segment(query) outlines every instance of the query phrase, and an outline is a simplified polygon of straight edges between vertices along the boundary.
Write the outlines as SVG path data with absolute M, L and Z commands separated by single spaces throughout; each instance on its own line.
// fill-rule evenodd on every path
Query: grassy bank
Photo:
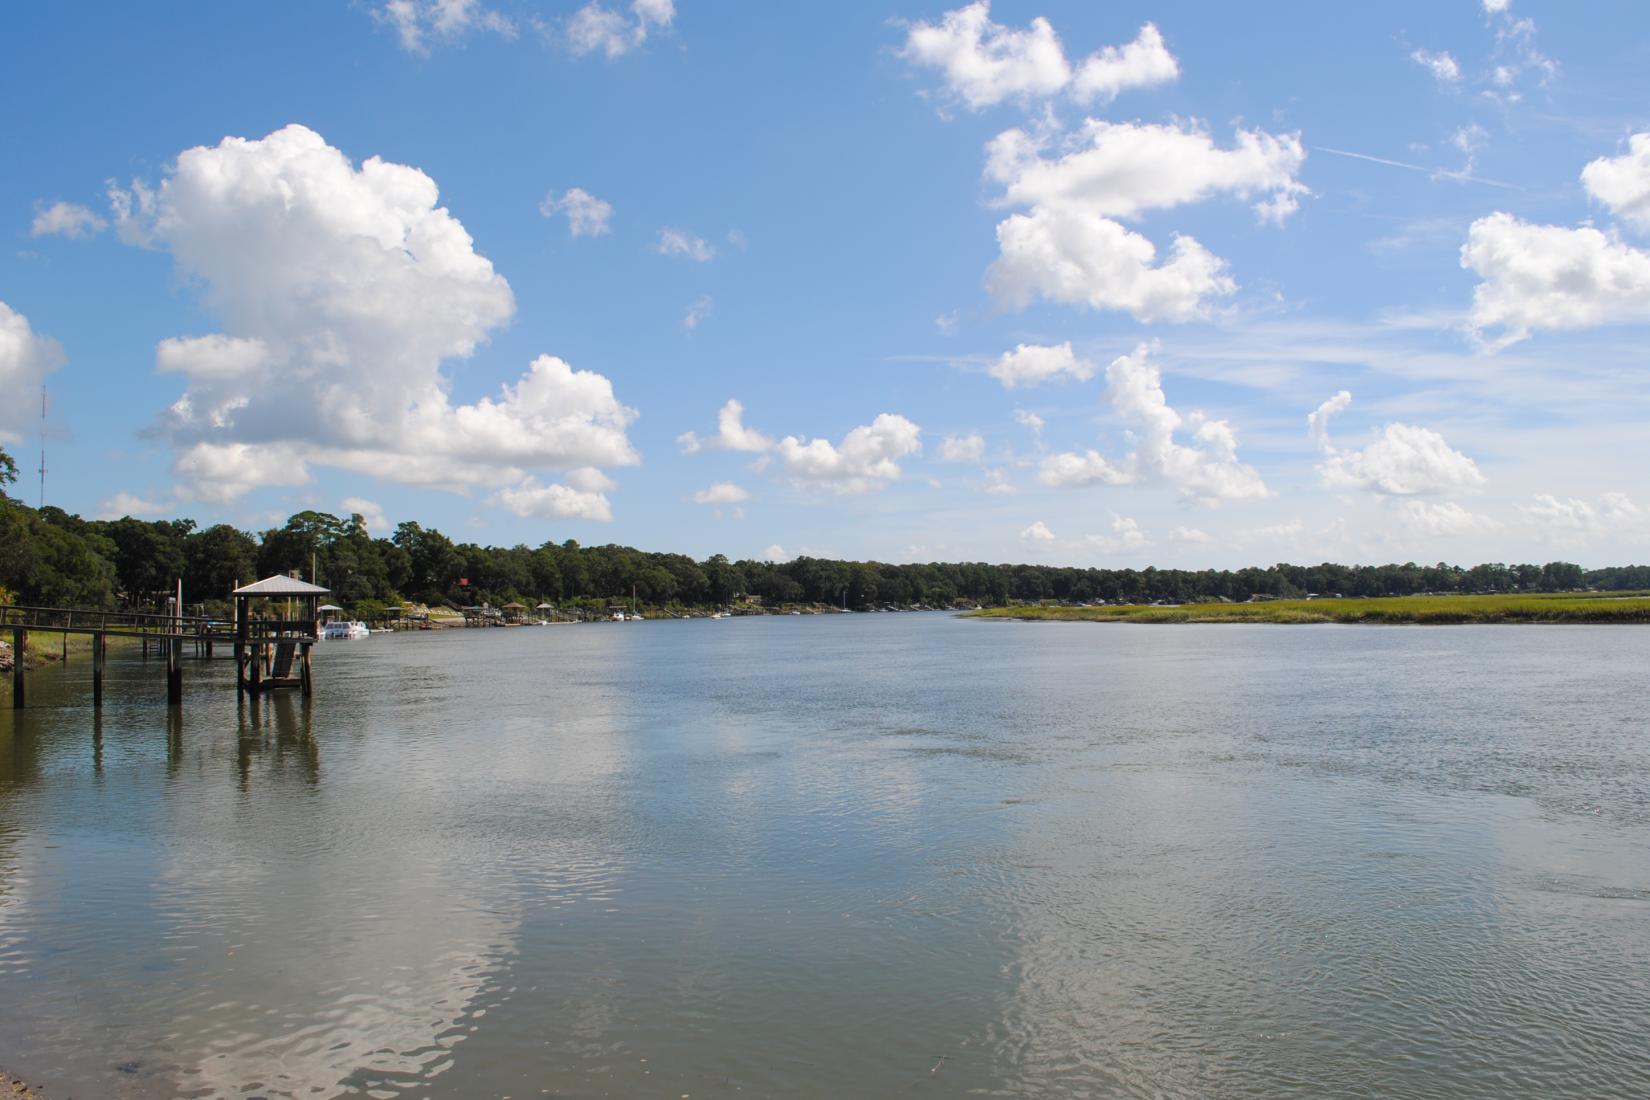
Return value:
M 1606 596 L 1590 593 L 1556 593 L 1552 594 L 1410 596 L 1351 599 L 1276 600 L 1252 603 L 1195 603 L 1176 606 L 1116 605 L 1083 607 L 1065 606 L 1028 606 L 997 608 L 967 613 L 969 617 L 992 619 L 1158 623 L 1272 623 L 1295 624 L 1327 623 L 1424 624 L 1513 623 L 1650 623 L 1650 595 L 1640 593 Z

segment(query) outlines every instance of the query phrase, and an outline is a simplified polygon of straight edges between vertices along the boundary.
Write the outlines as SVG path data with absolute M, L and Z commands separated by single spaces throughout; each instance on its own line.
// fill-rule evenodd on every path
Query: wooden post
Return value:
M 247 600 L 242 597 L 235 597 L 234 626 L 234 652 L 236 671 L 237 701 L 245 697 L 246 689 L 246 663 L 248 652 Z
M 254 644 L 252 651 L 252 658 L 250 663 L 251 671 L 251 681 L 249 687 L 255 699 L 261 689 L 263 658 L 263 644 L 259 642 Z
M 26 638 L 26 630 L 21 627 L 14 627 L 12 631 L 13 644 L 12 703 L 14 709 L 24 709 L 26 700 L 24 670 Z
M 106 655 L 106 634 L 101 631 L 92 636 L 93 675 L 93 698 L 94 708 L 100 709 L 103 702 L 103 690 Z
M 180 706 L 182 702 L 182 637 L 172 636 L 168 646 L 168 666 L 167 670 L 168 692 L 168 705 L 173 706 Z
M 302 645 L 301 666 L 301 678 L 302 693 L 306 698 L 312 695 L 312 666 L 311 661 L 312 645 Z

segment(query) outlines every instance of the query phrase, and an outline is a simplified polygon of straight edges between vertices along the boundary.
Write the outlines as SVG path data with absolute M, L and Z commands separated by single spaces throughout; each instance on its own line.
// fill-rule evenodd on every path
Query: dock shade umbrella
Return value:
M 536 610 L 554 610 L 554 605 L 546 602 L 542 602 L 536 606 Z
M 261 599 L 279 601 L 283 604 L 276 618 L 279 630 L 313 638 L 318 636 L 319 600 L 331 593 L 329 589 L 290 576 L 276 575 L 236 589 L 231 594 L 236 600 L 236 622 L 243 625 L 251 616 L 253 601 Z
M 525 605 L 518 602 L 511 602 L 502 606 L 506 610 L 524 610 L 526 609 Z
M 345 610 L 338 605 L 328 604 L 318 606 L 317 610 L 323 612 L 332 612 Z

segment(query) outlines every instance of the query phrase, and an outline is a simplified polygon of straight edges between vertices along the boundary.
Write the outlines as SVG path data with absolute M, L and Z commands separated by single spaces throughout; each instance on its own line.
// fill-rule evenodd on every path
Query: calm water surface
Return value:
M 161 666 L 114 660 L 108 707 L 94 718 L 85 663 L 34 674 L 27 713 L 0 712 L 0 1065 L 63 1096 L 765 1097 L 993 1096 L 1148 1097 L 1642 1097 L 1650 1094 L 1650 629 L 1577 627 L 1393 628 L 982 623 L 928 614 L 630 623 L 380 637 L 318 649 L 318 695 L 236 708 L 228 661 L 189 664 L 182 715 L 167 715 Z

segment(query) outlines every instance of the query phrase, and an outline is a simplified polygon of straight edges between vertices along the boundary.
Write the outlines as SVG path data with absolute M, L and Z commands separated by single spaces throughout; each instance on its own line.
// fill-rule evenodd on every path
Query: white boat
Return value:
M 334 621 L 326 624 L 323 629 L 322 638 L 328 640 L 368 638 L 371 632 L 364 622 L 356 621 Z

